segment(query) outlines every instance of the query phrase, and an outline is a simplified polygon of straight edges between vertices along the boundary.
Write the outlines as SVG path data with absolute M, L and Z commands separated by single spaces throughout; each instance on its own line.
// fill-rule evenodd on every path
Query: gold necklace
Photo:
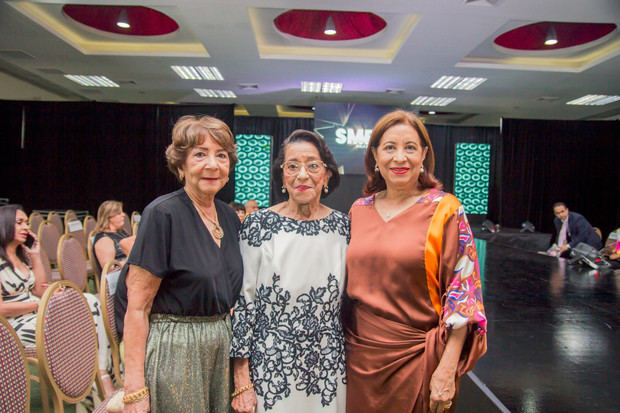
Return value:
M 217 216 L 217 211 L 214 204 L 215 220 L 210 217 L 195 203 L 194 204 L 198 211 L 200 216 L 206 219 L 213 224 L 211 231 L 213 235 L 217 240 L 221 240 L 224 236 L 224 232 L 218 221 Z

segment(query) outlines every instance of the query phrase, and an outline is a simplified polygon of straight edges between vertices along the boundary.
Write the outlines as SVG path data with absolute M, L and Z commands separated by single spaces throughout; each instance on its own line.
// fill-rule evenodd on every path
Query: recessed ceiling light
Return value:
M 180 66 L 176 65 L 170 67 L 177 75 L 183 79 L 188 80 L 224 80 L 223 76 L 222 76 L 217 67 L 211 66 L 210 67 L 204 66 Z
M 201 97 L 218 98 L 237 98 L 236 94 L 230 90 L 223 90 L 205 89 L 193 88 Z
M 245 89 L 243 90 L 252 89 L 257 89 L 259 88 L 258 84 L 246 83 L 242 83 L 238 85 L 240 89 Z
M 119 85 L 111 80 L 104 76 L 94 75 L 63 75 L 68 79 L 83 86 L 96 87 L 119 87 Z
M 396 94 L 394 95 L 402 94 L 404 93 L 404 89 L 400 89 L 391 88 L 387 89 L 386 88 L 386 93 L 391 94 Z
M 566 103 L 566 104 L 571 105 L 598 105 L 596 106 L 604 105 L 620 100 L 620 96 L 612 95 L 586 95 L 584 96 L 573 100 Z
M 436 113 L 436 111 L 431 111 L 433 110 L 429 111 L 428 110 L 428 115 L 435 115 Z
M 456 100 L 456 98 L 450 97 L 439 97 L 419 96 L 411 102 L 411 105 L 428 106 L 445 106 Z
M 442 76 L 429 87 L 434 88 L 446 89 L 465 90 L 472 90 L 487 80 L 486 78 L 472 77 L 448 76 Z

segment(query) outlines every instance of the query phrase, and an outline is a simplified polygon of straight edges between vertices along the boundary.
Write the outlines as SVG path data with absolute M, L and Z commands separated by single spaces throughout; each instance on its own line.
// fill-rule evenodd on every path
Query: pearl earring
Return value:
M 420 173 L 424 173 L 425 171 L 423 164 L 420 169 Z
M 324 190 L 324 193 L 327 194 L 328 194 L 329 190 L 328 185 L 326 185 L 323 190 Z
M 376 163 L 374 170 L 375 172 L 379 172 L 379 168 L 377 164 Z
M 281 187 L 281 191 L 284 195 L 286 192 L 286 190 L 284 186 Z

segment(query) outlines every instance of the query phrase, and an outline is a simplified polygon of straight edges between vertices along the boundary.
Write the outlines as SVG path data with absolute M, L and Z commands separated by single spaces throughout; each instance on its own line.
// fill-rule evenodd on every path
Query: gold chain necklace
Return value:
M 213 224 L 211 231 L 213 235 L 217 240 L 221 240 L 224 236 L 224 231 L 220 225 L 218 221 L 217 211 L 214 203 L 215 220 L 208 216 L 201 208 L 197 203 L 193 202 L 194 205 L 198 211 L 200 216 L 206 219 Z

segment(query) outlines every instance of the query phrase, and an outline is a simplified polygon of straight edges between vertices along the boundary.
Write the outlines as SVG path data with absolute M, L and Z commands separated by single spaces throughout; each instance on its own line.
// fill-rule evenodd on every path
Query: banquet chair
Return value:
M 48 214 L 46 221 L 52 223 L 58 230 L 60 234 L 64 234 L 64 226 L 61 219 L 59 215 L 56 211 L 50 211 Z
M 57 252 L 58 244 L 60 237 L 60 233 L 55 225 L 49 222 L 45 221 L 40 225 L 37 235 L 41 248 L 45 251 L 50 262 L 53 266 L 57 264 Z
M 0 316 L 0 412 L 5 413 L 29 413 L 30 409 L 30 385 L 28 368 L 21 342 L 16 333 L 12 327 L 5 318 Z
M 137 211 L 133 211 L 131 215 L 131 219 L 130 221 L 133 227 L 133 224 L 140 222 L 141 217 L 141 213 Z
M 96 382 L 99 397 L 103 400 L 103 386 L 98 373 L 98 346 L 94 320 L 86 300 L 78 286 L 66 280 L 51 284 L 42 296 L 37 316 L 36 331 L 36 359 L 41 381 L 42 397 L 45 406 L 48 398 L 43 396 L 43 388 L 46 387 L 45 393 L 50 392 L 55 413 L 64 413 L 64 403 L 76 404 L 83 400 L 90 392 Z
M 87 215 L 84 219 L 83 221 L 84 233 L 86 237 L 95 229 L 96 225 L 96 220 L 93 216 L 89 215 Z
M 111 284 L 115 290 L 115 282 L 111 283 L 109 281 L 112 277 L 116 277 L 116 281 L 120 275 L 121 265 L 117 260 L 112 260 L 105 265 L 102 271 L 100 284 L 101 288 L 100 293 L 100 299 L 103 322 L 112 353 L 112 359 L 115 379 L 118 386 L 123 387 L 123 382 L 119 346 L 120 342 L 120 338 L 117 331 L 116 326 L 114 303 L 114 297 L 115 291 L 110 291 Z
M 46 282 L 50 283 L 61 280 L 60 272 L 56 269 L 52 269 L 50 262 L 44 249 L 41 249 L 40 257 L 45 272 L 46 278 Z
M 84 291 L 87 287 L 87 273 L 86 256 L 79 242 L 73 234 L 64 234 L 60 239 L 58 246 L 58 266 L 61 277 L 61 279 L 70 281 L 75 284 L 80 291 Z
M 74 210 L 70 209 L 65 211 L 64 218 L 63 217 L 64 225 L 64 231 L 67 232 L 67 224 L 72 221 L 78 220 L 77 214 L 76 214 Z
M 44 220 L 40 213 L 36 212 L 32 212 L 29 217 L 29 224 L 31 231 L 35 234 L 37 234 L 39 227 Z

